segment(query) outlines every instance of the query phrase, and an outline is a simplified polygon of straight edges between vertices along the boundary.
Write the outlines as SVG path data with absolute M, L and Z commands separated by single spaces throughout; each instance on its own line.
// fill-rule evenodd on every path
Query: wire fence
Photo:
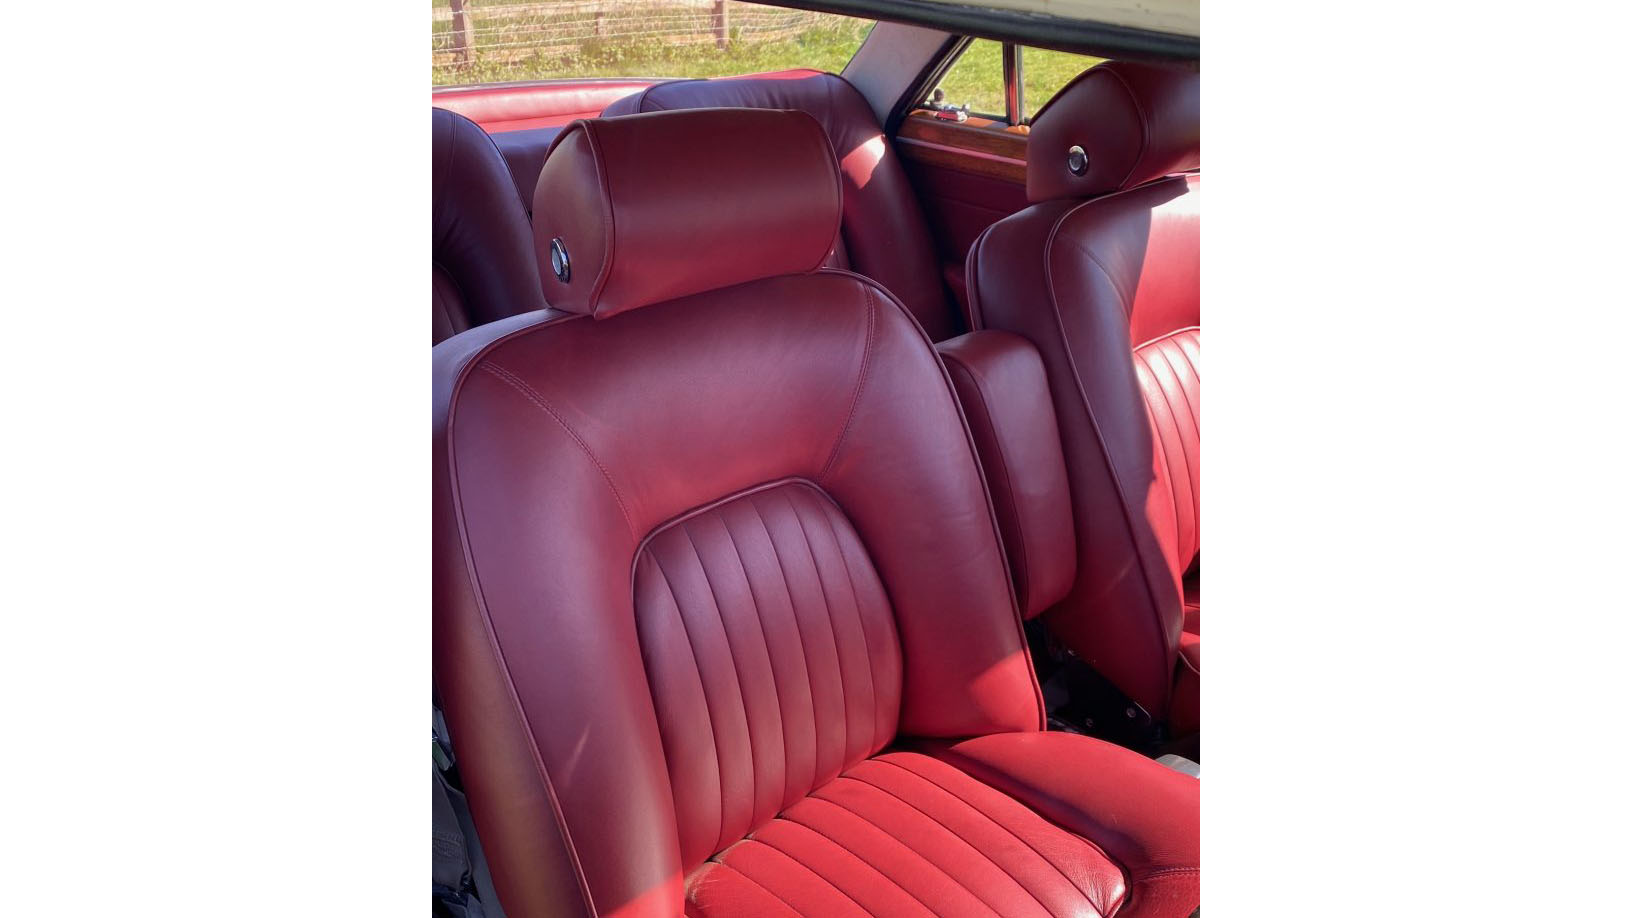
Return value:
M 725 0 L 566 0 L 528 3 L 497 0 L 436 0 L 432 16 L 432 80 L 442 82 L 470 73 L 534 63 L 547 67 L 550 61 L 580 57 L 602 62 L 690 46 L 709 46 L 723 51 L 733 46 L 789 40 L 846 17 Z

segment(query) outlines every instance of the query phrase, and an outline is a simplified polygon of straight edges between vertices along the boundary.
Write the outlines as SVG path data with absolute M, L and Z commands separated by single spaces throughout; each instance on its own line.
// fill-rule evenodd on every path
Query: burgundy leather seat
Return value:
M 976 325 L 1018 333 L 1035 343 L 1047 368 L 1067 462 L 1078 549 L 1076 583 L 1044 619 L 1053 633 L 1139 704 L 1180 734 L 1196 730 L 1199 675 L 1199 82 L 1196 74 L 1114 61 L 1096 66 L 1076 79 L 1037 115 L 1030 135 L 1027 192 L 1034 205 L 993 225 L 977 241 L 966 270 Z M 1186 632 L 1186 572 L 1193 592 L 1192 632 Z
M 527 215 L 507 167 L 488 135 L 477 124 L 451 111 L 433 108 L 433 344 L 473 326 L 511 315 L 541 309 L 545 306 Z
M 489 324 L 435 347 L 434 677 L 504 911 L 523 916 L 1189 915 L 1198 905 L 1198 782 L 1128 750 L 1074 734 L 1048 733 L 987 491 L 948 379 L 923 331 L 879 284 L 843 270 L 820 269 L 840 226 L 841 177 L 818 123 L 798 111 L 706 110 L 576 123 L 564 132 L 541 172 L 539 194 L 555 202 L 534 224 L 551 310 Z
M 926 221 L 905 173 L 864 97 L 840 76 L 812 70 L 793 70 L 749 77 L 708 80 L 680 80 L 656 84 L 611 103 L 602 114 L 606 117 L 644 112 L 717 107 L 734 107 L 800 110 L 811 115 L 823 126 L 838 158 L 844 185 L 844 215 L 841 252 L 848 257 L 848 267 L 882 284 L 902 301 L 934 341 L 944 340 L 962 331 L 960 314 L 946 293 Z

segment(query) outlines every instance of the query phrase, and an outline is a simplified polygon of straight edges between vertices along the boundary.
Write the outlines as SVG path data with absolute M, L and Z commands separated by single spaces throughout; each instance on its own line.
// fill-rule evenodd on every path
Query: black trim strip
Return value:
M 1124 60 L 1155 62 L 1200 62 L 1199 38 L 1042 14 L 919 0 L 777 0 L 771 5 L 836 13 L 919 25 L 956 33 L 1050 49 Z

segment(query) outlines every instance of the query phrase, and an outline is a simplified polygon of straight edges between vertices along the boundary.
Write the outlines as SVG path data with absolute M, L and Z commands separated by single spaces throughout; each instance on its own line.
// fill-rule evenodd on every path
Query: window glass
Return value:
M 1102 62 L 1101 58 L 1084 55 L 1027 47 L 1021 48 L 1021 67 L 1023 75 L 1023 116 L 1027 122 L 1071 80 L 1084 71 Z M 999 69 L 999 81 L 1001 84 L 1001 69 Z
M 722 0 L 432 0 L 432 85 L 441 85 L 585 77 L 713 77 L 798 68 L 840 72 L 870 31 L 874 21 L 836 15 Z
M 943 94 L 942 105 L 957 108 L 968 105 L 970 112 L 1001 120 L 1005 118 L 1004 83 L 1001 43 L 984 39 L 977 39 L 969 44 L 938 85 Z

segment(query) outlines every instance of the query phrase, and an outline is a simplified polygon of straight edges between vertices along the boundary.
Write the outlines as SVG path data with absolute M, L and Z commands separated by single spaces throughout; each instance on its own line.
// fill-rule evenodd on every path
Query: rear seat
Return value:
M 843 224 L 836 257 L 829 262 L 876 280 L 900 299 L 934 342 L 945 340 L 963 331 L 962 315 L 945 288 L 923 212 L 902 167 L 864 97 L 840 76 L 813 70 L 792 70 L 730 78 L 660 82 L 615 100 L 604 110 L 603 117 L 676 109 L 717 108 L 793 109 L 809 113 L 821 124 L 839 160 L 844 185 Z M 527 215 L 532 216 L 533 193 L 546 154 L 563 127 L 551 125 L 497 131 L 490 136 L 508 168 Z
M 812 70 L 795 70 L 716 80 L 682 80 L 657 84 L 612 103 L 603 113 L 605 117 L 663 110 L 727 107 L 801 110 L 813 116 L 823 127 L 839 161 L 844 190 L 842 240 L 852 270 L 878 282 L 896 296 L 936 342 L 962 332 L 961 314 L 947 296 L 924 215 L 905 173 L 863 95 L 839 76 Z
M 471 327 L 516 314 L 542 309 L 545 305 L 527 216 L 504 161 L 487 134 L 476 123 L 451 111 L 433 107 L 433 344 Z

